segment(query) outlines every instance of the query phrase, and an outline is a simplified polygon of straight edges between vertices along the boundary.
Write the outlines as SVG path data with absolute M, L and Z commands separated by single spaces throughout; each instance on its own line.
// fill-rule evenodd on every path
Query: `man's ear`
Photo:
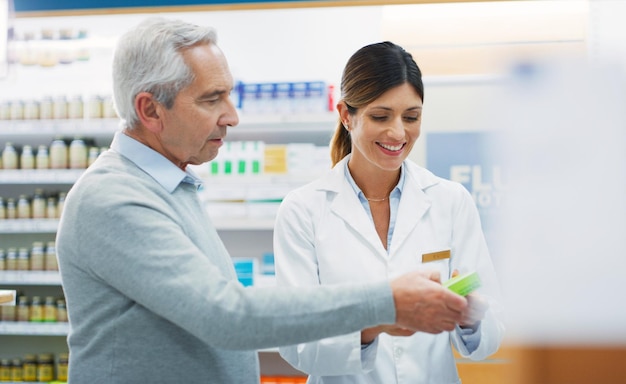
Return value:
M 135 98 L 135 109 L 141 123 L 145 128 L 154 133 L 160 132 L 162 128 L 161 112 L 162 106 L 159 102 L 156 101 L 151 93 L 145 92 L 140 92 Z

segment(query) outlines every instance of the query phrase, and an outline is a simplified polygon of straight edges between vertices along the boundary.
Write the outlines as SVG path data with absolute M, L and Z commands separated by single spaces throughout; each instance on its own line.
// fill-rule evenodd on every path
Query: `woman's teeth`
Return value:
M 403 144 L 395 145 L 395 146 L 383 144 L 381 143 L 379 143 L 377 144 L 385 149 L 392 151 L 398 151 L 403 148 Z

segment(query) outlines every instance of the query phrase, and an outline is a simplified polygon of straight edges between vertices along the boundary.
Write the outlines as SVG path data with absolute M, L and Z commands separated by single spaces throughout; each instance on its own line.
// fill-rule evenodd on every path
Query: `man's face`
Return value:
M 226 135 L 228 126 L 234 126 L 238 124 L 238 116 L 230 97 L 230 93 L 233 87 L 233 80 L 225 57 L 219 48 L 215 45 L 202 44 L 188 49 L 182 55 L 187 64 L 195 75 L 194 82 L 182 90 L 177 96 L 171 109 L 161 108 L 163 128 L 158 137 L 165 156 L 182 169 L 188 164 L 198 165 L 210 161 L 216 157 Z

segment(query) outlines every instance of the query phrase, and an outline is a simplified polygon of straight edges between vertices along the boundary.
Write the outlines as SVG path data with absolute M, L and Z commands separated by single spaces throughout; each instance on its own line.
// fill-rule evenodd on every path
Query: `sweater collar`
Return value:
M 190 169 L 184 171 L 179 168 L 161 154 L 138 141 L 119 131 L 115 133 L 111 146 L 111 149 L 128 159 L 153 178 L 171 194 L 181 183 L 193 184 L 199 189 L 202 185 L 202 180 Z

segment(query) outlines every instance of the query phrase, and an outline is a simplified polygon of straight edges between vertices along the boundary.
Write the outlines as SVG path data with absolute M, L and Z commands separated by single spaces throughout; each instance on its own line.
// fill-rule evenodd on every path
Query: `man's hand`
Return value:
M 468 310 L 468 301 L 464 298 L 441 286 L 439 273 L 435 271 L 417 271 L 406 274 L 394 279 L 391 283 L 396 309 L 396 325 L 403 328 L 435 334 L 445 331 L 451 331 L 464 320 Z

